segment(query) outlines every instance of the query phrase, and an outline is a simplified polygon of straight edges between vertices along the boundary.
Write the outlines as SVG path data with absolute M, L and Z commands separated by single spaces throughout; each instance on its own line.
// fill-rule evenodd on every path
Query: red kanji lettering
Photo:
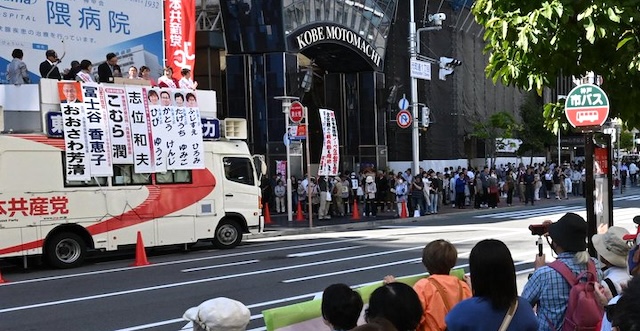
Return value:
M 57 197 L 52 197 L 50 198 L 51 212 L 52 215 L 57 213 L 64 214 L 68 214 L 69 212 L 67 208 L 68 200 L 66 196 L 55 196 Z
M 19 198 L 12 198 L 9 202 L 10 207 L 6 210 L 9 212 L 9 217 L 15 216 L 16 212 L 21 212 L 24 216 L 28 216 L 28 213 L 29 209 L 27 205 L 27 201 L 25 198 L 21 197 Z
M 5 209 L 3 208 L 3 205 L 7 204 L 6 203 L 6 201 L 0 201 L 0 215 L 6 215 L 7 213 Z
M 48 215 L 49 213 L 49 199 L 45 197 L 36 197 L 30 199 L 30 215 L 34 216 L 43 215 Z

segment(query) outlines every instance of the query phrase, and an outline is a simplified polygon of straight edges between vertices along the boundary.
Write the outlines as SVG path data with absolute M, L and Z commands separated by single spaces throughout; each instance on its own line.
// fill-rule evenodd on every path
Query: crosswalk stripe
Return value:
M 623 201 L 621 200 L 630 201 L 635 201 L 640 200 L 640 195 L 625 195 L 627 196 L 623 196 L 615 197 L 614 196 L 613 201 Z
M 474 218 L 491 218 L 495 219 L 508 218 L 518 219 L 529 218 L 549 214 L 561 213 L 565 212 L 582 210 L 585 208 L 582 206 L 556 206 L 558 207 L 526 210 L 523 210 L 515 212 L 493 213 L 491 214 L 474 216 Z
M 530 215 L 536 213 L 540 214 L 541 213 L 552 213 L 556 211 L 560 211 L 564 210 L 568 208 L 574 208 L 578 206 L 554 206 L 552 207 L 548 207 L 529 210 L 524 210 L 505 212 L 492 213 L 488 214 L 474 216 L 474 218 L 501 218 L 513 216 L 518 216 L 524 214 Z

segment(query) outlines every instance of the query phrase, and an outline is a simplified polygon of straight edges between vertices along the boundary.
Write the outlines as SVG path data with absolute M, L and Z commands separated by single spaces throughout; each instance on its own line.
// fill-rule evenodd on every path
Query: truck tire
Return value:
M 87 249 L 84 240 L 77 234 L 69 232 L 63 232 L 56 234 L 47 240 L 45 248 L 45 254 L 47 262 L 52 266 L 56 268 L 71 268 L 76 267 L 83 263 L 86 256 Z
M 228 249 L 233 248 L 239 245 L 242 240 L 243 234 L 242 230 L 238 223 L 234 220 L 224 219 L 219 224 L 215 232 L 215 236 L 213 239 L 213 243 L 215 247 L 222 249 Z

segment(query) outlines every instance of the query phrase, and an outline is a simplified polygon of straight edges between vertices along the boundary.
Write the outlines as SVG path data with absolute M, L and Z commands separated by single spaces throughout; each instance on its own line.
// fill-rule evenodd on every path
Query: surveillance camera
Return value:
M 433 24 L 437 26 L 441 26 L 444 20 L 446 20 L 446 14 L 442 13 L 435 13 L 437 14 L 429 15 L 429 21 L 433 23 Z

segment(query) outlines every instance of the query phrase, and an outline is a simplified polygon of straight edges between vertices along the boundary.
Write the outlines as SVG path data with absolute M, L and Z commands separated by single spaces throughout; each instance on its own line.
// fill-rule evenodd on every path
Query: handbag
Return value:
M 508 310 L 498 331 L 506 331 L 511 321 L 517 310 L 518 304 L 518 300 L 517 297 L 514 303 L 512 303 L 512 304 Z
M 331 202 L 332 200 L 332 195 L 328 192 L 326 192 L 326 201 Z

